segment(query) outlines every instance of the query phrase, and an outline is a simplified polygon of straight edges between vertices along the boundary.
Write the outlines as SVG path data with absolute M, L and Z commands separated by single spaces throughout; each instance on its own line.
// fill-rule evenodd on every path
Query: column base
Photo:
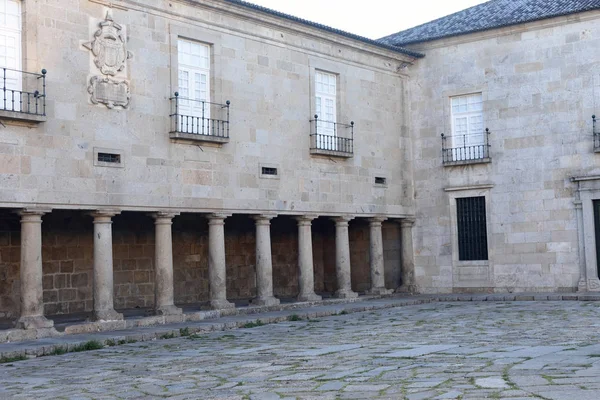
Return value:
M 184 312 L 181 308 L 177 307 L 174 305 L 165 305 L 167 306 L 162 306 L 156 309 L 155 310 L 155 314 L 158 315 L 180 315 Z
M 306 294 L 302 294 L 298 295 L 296 300 L 299 302 L 305 302 L 318 301 L 322 300 L 322 297 L 314 293 L 310 293 Z
M 600 280 L 597 278 L 587 279 L 587 290 L 591 292 L 593 291 L 594 292 L 600 291 Z
M 419 292 L 419 288 L 418 286 L 413 284 L 414 285 L 402 285 L 396 289 L 395 293 L 408 293 L 415 294 Z
M 280 300 L 274 297 L 267 297 L 263 298 L 256 298 L 251 300 L 251 304 L 257 306 L 273 306 L 278 305 L 280 304 Z
M 210 308 L 215 310 L 222 309 L 230 309 L 235 308 L 235 304 L 230 302 L 225 299 L 218 299 L 216 300 L 211 300 L 210 303 Z
M 358 297 L 358 293 L 354 292 L 351 290 L 345 289 L 347 290 L 338 290 L 335 292 L 335 296 L 336 298 L 345 299 L 357 298 Z
M 123 314 L 119 313 L 114 310 L 94 310 L 93 313 L 93 320 L 96 321 L 111 321 L 122 320 L 124 319 Z
M 393 293 L 393 290 L 391 289 L 387 289 L 384 287 L 379 287 L 377 288 L 372 288 L 367 291 L 367 294 L 372 295 L 387 295 Z
M 54 322 L 48 319 L 43 316 L 24 316 L 19 318 L 17 322 L 15 327 L 18 329 L 32 329 L 51 328 L 54 326 Z

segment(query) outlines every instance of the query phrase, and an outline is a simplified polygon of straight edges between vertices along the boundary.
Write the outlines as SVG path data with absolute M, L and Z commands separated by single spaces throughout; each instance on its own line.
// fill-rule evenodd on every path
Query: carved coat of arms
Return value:
M 126 49 L 126 39 L 122 26 L 114 22 L 110 14 L 107 12 L 106 19 L 98 24 L 99 28 L 95 31 L 93 40 L 89 42 L 83 43 L 83 46 L 91 51 L 94 57 L 93 62 L 103 75 L 90 77 L 87 89 L 90 95 L 90 100 L 92 104 L 97 104 L 101 103 L 110 109 L 117 107 L 125 109 L 129 107 L 130 95 L 129 84 L 127 80 L 118 78 L 117 75 L 125 69 L 127 60 L 132 57 L 131 53 Z
M 122 31 L 122 26 L 114 22 L 109 13 L 104 20 L 98 24 L 100 28 L 94 33 L 94 39 L 82 45 L 93 52 L 94 57 L 94 62 L 103 74 L 113 76 L 124 69 L 126 64 L 127 59 L 131 58 L 131 53 L 127 51 L 126 44 L 126 39 Z

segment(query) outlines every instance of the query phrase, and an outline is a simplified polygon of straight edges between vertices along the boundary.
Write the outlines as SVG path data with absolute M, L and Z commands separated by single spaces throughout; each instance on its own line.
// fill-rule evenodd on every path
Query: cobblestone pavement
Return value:
M 296 321 L 196 336 L 129 344 L 86 352 L 44 357 L 0 365 L 0 398 L 25 398 L 106 399 L 111 398 L 242 399 L 486 399 L 530 399 L 577 400 L 600 399 L 600 302 L 506 302 L 438 303 L 335 316 L 318 320 Z

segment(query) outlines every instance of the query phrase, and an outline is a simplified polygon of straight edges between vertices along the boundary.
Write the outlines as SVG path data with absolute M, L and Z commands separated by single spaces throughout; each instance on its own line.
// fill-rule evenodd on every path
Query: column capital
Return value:
M 89 213 L 90 216 L 94 217 L 95 221 L 107 218 L 111 218 L 115 216 L 120 214 L 121 212 L 120 210 L 108 209 L 104 210 L 96 210 Z
M 274 213 L 263 213 L 265 214 L 253 215 L 252 217 L 256 222 L 258 224 L 269 224 L 271 219 L 272 219 L 278 216 Z
M 206 217 L 209 221 L 216 220 L 224 220 L 232 216 L 232 214 L 228 213 L 210 213 L 212 214 L 207 214 Z
M 409 228 L 413 226 L 415 223 L 416 219 L 414 218 L 404 218 L 400 220 L 401 227 L 405 228 Z
M 298 225 L 310 225 L 313 220 L 319 217 L 315 214 L 304 214 L 306 215 L 294 216 L 294 218 L 298 223 Z
M 51 212 L 53 210 L 50 208 L 26 208 L 15 212 L 22 217 L 22 222 L 23 220 L 30 221 L 41 221 L 41 217 L 46 214 Z
M 385 221 L 389 218 L 382 216 L 374 216 L 376 217 L 371 217 L 367 219 L 369 222 L 371 226 L 375 226 L 383 224 L 381 223 Z
M 158 212 L 147 214 L 156 220 L 157 221 L 163 219 L 167 220 L 165 219 L 171 220 L 176 216 L 180 215 L 180 213 L 176 212 L 172 212 L 158 211 Z
M 336 224 L 337 225 L 347 225 L 350 221 L 354 219 L 356 217 L 353 215 L 343 215 L 345 216 L 340 216 L 330 217 Z

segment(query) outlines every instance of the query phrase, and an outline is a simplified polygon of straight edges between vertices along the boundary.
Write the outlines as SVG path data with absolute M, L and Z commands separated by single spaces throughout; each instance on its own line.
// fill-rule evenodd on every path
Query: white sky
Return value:
M 488 0 L 247 0 L 253 3 L 315 22 L 323 24 L 352 33 L 375 39 L 415 26 L 487 1 Z

